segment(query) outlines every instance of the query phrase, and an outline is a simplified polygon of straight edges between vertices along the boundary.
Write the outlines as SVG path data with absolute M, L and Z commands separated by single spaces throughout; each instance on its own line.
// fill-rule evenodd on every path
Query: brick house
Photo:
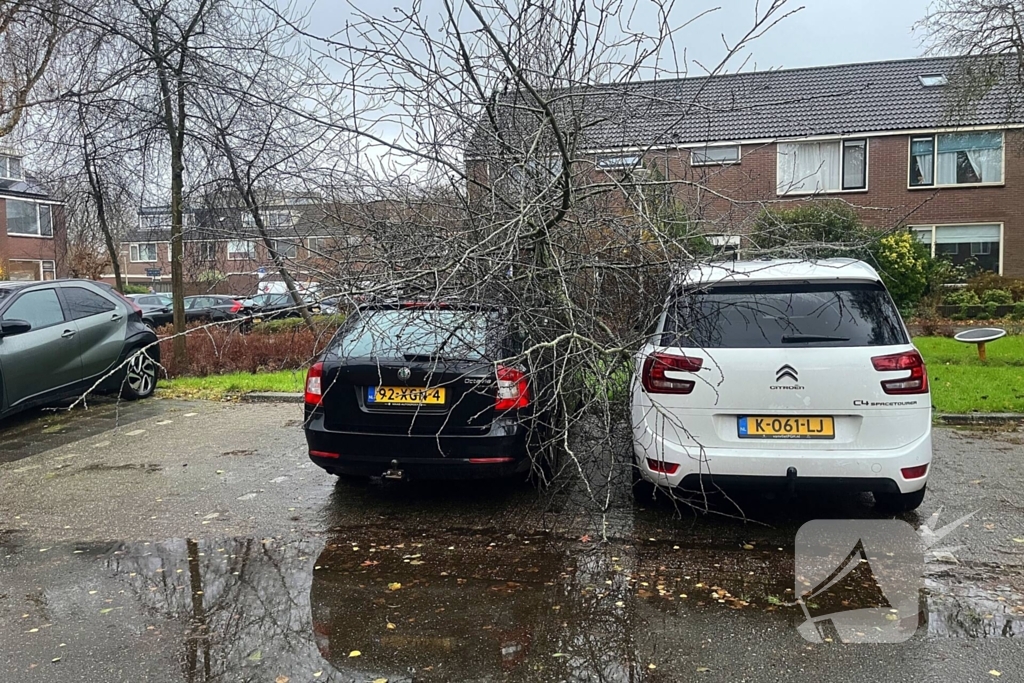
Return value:
M 12 151 L 0 151 L 0 219 L 3 223 L 0 227 L 0 269 L 3 279 L 18 280 L 51 280 L 65 275 L 63 257 L 66 251 L 66 237 L 62 204 L 52 198 L 47 189 L 35 178 L 25 172 L 20 155 Z
M 259 235 L 251 215 L 240 208 L 205 208 L 185 210 L 183 232 L 183 271 L 186 294 L 213 293 L 248 295 L 255 293 L 260 282 L 279 279 L 269 251 Z M 315 200 L 296 198 L 262 207 L 261 212 L 265 225 L 293 278 L 300 282 L 334 280 L 357 275 L 362 266 L 363 239 L 332 220 L 330 208 Z M 146 207 L 139 211 L 139 223 L 120 244 L 120 266 L 126 283 L 153 287 L 157 291 L 171 291 L 170 212 L 169 207 Z M 113 274 L 105 274 L 103 280 L 113 283 Z
M 856 207 L 866 224 L 881 228 L 908 226 L 939 256 L 1011 276 L 1024 276 L 1024 112 L 1020 90 L 1000 79 L 970 106 L 957 106 L 955 79 L 965 67 L 997 74 L 991 63 L 953 58 L 918 59 L 595 86 L 578 90 L 560 106 L 571 107 L 576 129 L 574 175 L 583 184 L 610 180 L 626 185 L 631 175 L 659 173 L 691 218 L 715 244 L 735 248 L 744 243 L 754 216 L 765 207 L 837 197 Z M 467 156 L 468 171 L 475 179 L 492 179 L 499 175 L 472 146 Z M 516 93 L 498 98 L 494 106 L 508 119 L 525 110 Z M 478 132 L 474 145 L 487 145 Z

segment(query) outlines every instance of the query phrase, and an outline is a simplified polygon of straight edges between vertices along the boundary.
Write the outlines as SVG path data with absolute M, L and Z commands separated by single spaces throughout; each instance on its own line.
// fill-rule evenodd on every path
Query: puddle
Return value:
M 792 553 L 788 548 L 689 547 L 657 542 L 604 545 L 488 531 L 425 536 L 400 531 L 341 532 L 325 539 L 236 538 L 54 546 L 43 548 L 24 546 L 16 536 L 0 534 L 0 573 L 4 578 L 0 609 L 0 635 L 6 644 L 8 681 L 61 680 L 48 668 L 56 656 L 67 669 L 84 662 L 116 662 L 139 679 L 168 680 L 167 670 L 180 671 L 183 681 L 256 680 L 387 681 L 665 681 L 690 679 L 696 669 L 722 667 L 724 658 L 803 655 L 809 647 L 826 657 L 828 645 L 810 646 L 796 632 L 804 613 L 792 605 Z M 1019 585 L 982 570 L 966 581 L 949 572 L 930 576 L 921 597 L 922 621 L 912 642 L 989 638 L 1016 639 L 1024 635 L 1024 598 Z M 849 609 L 874 596 L 853 589 L 845 597 Z

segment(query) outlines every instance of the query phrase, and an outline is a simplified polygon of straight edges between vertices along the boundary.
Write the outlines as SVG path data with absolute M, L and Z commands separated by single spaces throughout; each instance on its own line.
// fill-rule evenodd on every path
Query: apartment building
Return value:
M 51 280 L 65 275 L 63 257 L 66 251 L 66 237 L 62 204 L 53 199 L 46 187 L 24 170 L 21 155 L 12 150 L 0 150 L 0 220 L 4 221 L 0 227 L 0 278 L 14 280 Z

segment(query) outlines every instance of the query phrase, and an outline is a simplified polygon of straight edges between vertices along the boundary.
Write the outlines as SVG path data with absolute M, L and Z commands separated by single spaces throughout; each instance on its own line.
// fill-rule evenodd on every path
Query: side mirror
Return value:
M 32 329 L 31 324 L 24 320 L 4 320 L 0 322 L 0 337 L 12 336 L 28 332 Z

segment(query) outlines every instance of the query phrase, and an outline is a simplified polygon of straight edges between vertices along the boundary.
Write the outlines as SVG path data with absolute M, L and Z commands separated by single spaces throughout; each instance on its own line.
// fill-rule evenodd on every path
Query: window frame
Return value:
M 256 259 L 256 244 L 255 240 L 247 239 L 240 239 L 236 240 L 227 240 L 227 260 L 232 261 L 244 261 Z M 247 251 L 232 251 L 231 245 L 243 243 L 248 245 Z
M 1005 223 L 1000 221 L 994 221 L 980 222 L 955 223 L 918 224 L 906 226 L 911 232 L 916 234 L 926 232 L 930 233 L 930 252 L 932 259 L 937 257 L 935 236 L 938 228 L 951 227 L 990 226 L 995 225 L 999 226 L 999 253 L 998 270 L 996 274 L 1003 275 L 1004 271 L 1005 247 Z M 973 253 L 973 242 L 970 256 L 981 255 Z M 989 256 L 992 248 L 989 248 Z
M 965 131 L 952 131 L 916 134 L 908 135 L 907 154 L 907 169 L 906 178 L 908 190 L 932 190 L 946 188 L 964 188 L 994 186 L 1004 186 L 1006 175 L 1006 138 L 1004 130 L 969 130 Z M 997 181 L 985 181 L 977 183 L 938 183 L 938 137 L 945 135 L 960 135 L 972 133 L 999 133 L 1001 141 L 1000 151 L 1001 155 L 1001 178 Z M 929 138 L 932 143 L 932 184 L 911 184 L 911 172 L 913 161 L 912 147 L 915 140 L 924 140 Z M 949 224 L 953 225 L 970 225 L 968 224 Z
M 23 157 L 10 154 L 0 154 L 0 179 L 18 181 L 24 181 L 24 174 Z M 17 175 L 10 173 L 10 162 L 16 159 L 20 173 Z
M 198 261 L 203 262 L 217 261 L 217 242 L 210 240 L 203 240 L 192 243 L 196 245 L 197 251 L 196 257 Z
M 271 241 L 275 252 L 284 259 L 297 259 L 299 255 L 300 242 L 295 240 L 283 239 L 272 239 Z M 282 253 L 280 249 L 280 244 L 285 244 L 291 247 L 295 251 L 291 255 Z
M 50 282 L 56 280 L 55 267 L 55 261 L 51 259 L 23 259 L 13 258 L 8 260 L 8 263 L 31 263 L 36 265 L 37 273 L 39 277 L 33 280 L 25 280 L 35 282 Z M 53 277 L 47 279 L 46 276 L 49 272 Z M 10 273 L 10 268 L 7 272 Z
M 129 263 L 155 263 L 159 262 L 159 242 L 134 242 L 129 244 Z M 153 249 L 153 259 L 141 259 L 140 247 L 144 245 L 152 245 Z
M 595 170 L 606 172 L 612 172 L 623 171 L 634 172 L 644 168 L 644 158 L 642 154 L 618 154 L 596 155 L 594 159 L 594 164 Z M 616 163 L 605 164 L 602 160 L 615 160 Z M 625 160 L 630 160 L 627 164 Z
M 53 292 L 57 300 L 62 316 L 61 320 L 42 327 L 32 327 L 29 332 L 46 329 L 69 322 L 70 322 L 59 287 L 54 285 L 47 287 L 33 287 L 18 293 L 0 314 L 0 320 L 8 320 L 7 316 L 16 303 L 24 297 L 32 294 L 48 290 Z M 10 318 L 9 320 L 14 320 L 20 318 Z
M 716 166 L 725 166 L 740 165 L 742 158 L 742 145 L 739 143 L 715 143 L 697 147 L 690 148 L 689 161 L 691 167 Z M 695 155 L 704 151 L 711 149 L 722 149 L 725 148 L 736 148 L 736 158 L 733 160 L 711 160 L 697 161 Z
M 5 199 L 5 219 L 7 235 L 13 237 L 18 237 L 44 239 L 54 239 L 54 230 L 53 207 L 59 205 L 51 202 L 42 202 L 29 199 L 13 198 L 9 197 Z M 8 204 L 12 201 L 35 205 L 36 209 L 36 233 L 29 233 L 11 232 L 10 227 L 10 223 L 7 219 Z M 49 214 L 50 235 L 42 234 L 41 228 L 42 224 L 41 216 L 43 207 L 46 207 Z
M 791 196 L 812 196 L 830 194 L 857 193 L 868 192 L 870 185 L 870 136 L 860 136 L 823 138 L 819 139 L 802 139 L 780 140 L 775 143 L 776 159 L 776 173 L 775 184 L 776 196 L 786 197 Z M 835 189 L 814 190 L 810 191 L 800 190 L 793 190 L 785 192 L 779 192 L 779 175 L 780 145 L 822 144 L 837 143 L 839 147 L 839 187 Z M 864 142 L 864 183 L 862 187 L 850 188 L 845 188 L 845 160 L 847 143 Z

